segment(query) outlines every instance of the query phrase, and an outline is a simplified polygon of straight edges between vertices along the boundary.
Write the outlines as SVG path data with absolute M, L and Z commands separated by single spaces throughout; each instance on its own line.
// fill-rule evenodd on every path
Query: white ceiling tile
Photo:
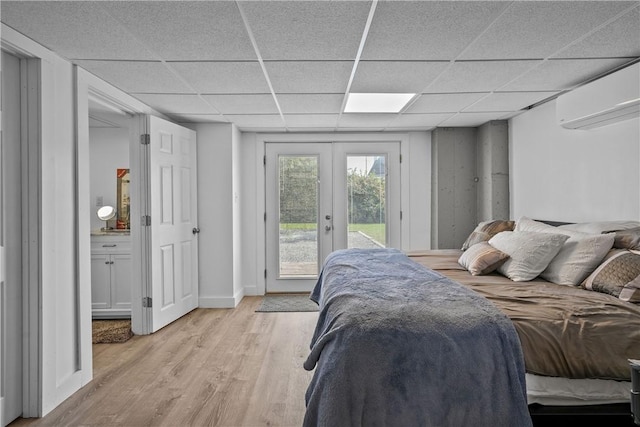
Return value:
M 464 61 L 454 63 L 430 86 L 424 91 L 431 93 L 471 92 L 494 91 L 523 73 L 530 68 L 542 61 Z
M 160 58 L 124 30 L 117 21 L 108 15 L 102 8 L 101 2 L 89 1 L 85 2 L 79 1 L 46 1 L 42 2 L 20 1 L 0 1 L 0 9 L 2 21 L 21 33 L 26 34 L 32 39 L 67 59 L 118 59 L 141 60 L 159 60 Z
M 479 92 L 477 93 L 451 93 L 433 94 L 429 93 L 420 95 L 417 99 L 404 113 L 430 113 L 453 112 L 457 112 L 472 104 L 476 101 L 488 94 L 488 92 Z
M 545 58 L 592 30 L 607 20 L 612 18 L 634 3 L 630 2 L 610 1 L 516 1 L 511 3 L 508 10 L 479 38 L 461 55 L 460 59 L 498 59 Z
M 570 89 L 607 71 L 618 66 L 626 63 L 629 59 L 591 59 L 587 60 L 577 59 L 568 59 L 566 60 L 552 60 L 546 61 L 537 67 L 516 80 L 505 86 L 500 88 L 501 91 L 548 91 Z
M 426 87 L 448 66 L 448 62 L 406 61 L 361 61 L 358 65 L 354 79 L 351 88 L 351 92 L 378 93 L 419 93 Z
M 105 9 L 126 27 L 129 32 L 135 36 L 165 60 L 257 60 L 256 55 L 235 2 L 223 1 L 198 1 L 190 2 L 168 1 L 116 1 L 114 2 L 104 2 Z
M 405 60 L 452 60 L 509 4 L 504 2 L 403 1 L 392 2 L 378 2 L 378 4 L 362 55 L 362 59 Z
M 225 115 L 226 118 L 240 128 L 249 127 L 272 128 L 285 128 L 281 115 Z
M 388 125 L 390 127 L 433 127 L 438 125 L 448 118 L 452 117 L 455 113 L 437 114 L 405 114 L 400 115 Z
M 338 116 L 337 114 L 285 114 L 285 122 L 288 128 L 293 128 L 308 127 L 312 128 L 316 127 L 335 128 L 337 124 Z
M 256 60 L 255 62 L 172 62 L 168 65 L 175 70 L 200 93 L 207 94 L 226 94 L 257 93 L 261 94 L 270 93 L 269 87 L 259 64 Z
M 191 94 L 135 94 L 136 98 L 160 112 L 169 114 L 173 113 L 192 114 L 219 114 L 220 112 L 206 102 L 197 95 Z
M 83 60 L 79 61 L 75 61 L 76 64 L 117 87 L 126 92 L 133 93 L 189 93 L 193 90 L 184 83 L 161 62 L 129 61 L 112 61 Z
M 341 1 L 337 2 L 311 1 L 275 1 L 257 2 L 241 2 L 240 6 L 245 12 L 262 58 L 266 60 L 352 60 L 356 56 L 370 7 L 370 2 Z
M 492 120 L 498 120 L 506 114 L 504 112 L 480 113 L 467 113 L 461 112 L 444 121 L 439 125 L 442 127 L 476 127 Z
M 395 114 L 379 113 L 373 114 L 345 113 L 340 116 L 339 123 L 339 127 L 362 128 L 368 127 L 385 128 L 390 122 L 394 120 L 397 115 Z
M 547 91 L 545 92 L 500 92 L 491 94 L 465 109 L 465 112 L 506 112 L 518 110 L 527 107 L 544 100 L 558 93 L 557 91 Z
M 283 93 L 345 93 L 350 75 L 353 65 L 353 61 L 297 61 L 291 62 L 283 61 L 272 62 L 265 62 L 265 66 L 275 92 L 278 94 Z
M 341 109 L 344 96 L 344 94 L 277 94 L 277 98 L 281 109 L 284 114 L 291 113 L 310 113 L 314 114 L 331 113 L 339 113 Z
M 564 49 L 554 56 L 557 58 L 585 58 L 608 57 L 640 57 L 640 7 L 637 7 L 613 22 L 582 40 Z
M 278 110 L 275 102 L 271 94 L 233 94 L 231 95 L 222 94 L 218 95 L 202 95 L 203 98 L 223 114 L 278 114 Z

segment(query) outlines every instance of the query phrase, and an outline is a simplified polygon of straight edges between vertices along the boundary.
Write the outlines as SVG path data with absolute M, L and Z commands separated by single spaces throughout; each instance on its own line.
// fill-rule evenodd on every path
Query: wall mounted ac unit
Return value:
M 570 129 L 591 129 L 629 119 L 640 117 L 640 62 L 596 80 L 559 96 L 556 101 L 556 115 L 558 122 L 562 127 Z

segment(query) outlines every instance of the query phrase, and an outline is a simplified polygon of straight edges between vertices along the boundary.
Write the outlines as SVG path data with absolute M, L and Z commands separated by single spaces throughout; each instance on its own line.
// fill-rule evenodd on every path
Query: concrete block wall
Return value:
M 432 228 L 431 248 L 437 249 L 460 248 L 478 222 L 491 219 L 509 219 L 509 211 L 508 123 L 504 121 L 492 121 L 478 128 L 438 128 L 432 132 Z

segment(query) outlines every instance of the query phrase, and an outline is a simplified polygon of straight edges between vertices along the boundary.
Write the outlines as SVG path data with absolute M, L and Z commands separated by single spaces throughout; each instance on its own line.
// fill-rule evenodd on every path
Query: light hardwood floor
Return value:
M 136 336 L 124 344 L 94 344 L 94 380 L 44 418 L 16 420 L 11 426 L 77 426 L 81 425 L 130 426 L 301 426 L 304 415 L 304 394 L 312 375 L 301 367 L 309 352 L 309 345 L 318 314 L 314 312 L 276 313 L 254 313 L 262 297 L 245 297 L 236 309 L 198 309 L 150 336 Z

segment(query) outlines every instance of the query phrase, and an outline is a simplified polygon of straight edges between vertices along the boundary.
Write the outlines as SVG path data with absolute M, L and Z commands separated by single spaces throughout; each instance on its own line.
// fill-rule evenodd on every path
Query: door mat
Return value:
M 318 311 L 318 305 L 314 302 L 310 300 L 308 294 L 301 295 L 266 295 L 262 301 L 256 312 L 311 312 Z
M 130 319 L 121 319 L 117 320 L 92 320 L 92 344 L 105 343 L 120 343 L 125 342 L 133 336 L 133 332 L 131 330 L 131 323 Z

